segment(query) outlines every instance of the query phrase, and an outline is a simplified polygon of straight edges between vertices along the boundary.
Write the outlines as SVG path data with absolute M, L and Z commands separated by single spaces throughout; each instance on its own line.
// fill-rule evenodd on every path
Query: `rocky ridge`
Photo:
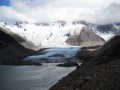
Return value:
M 100 48 L 98 50 L 94 51 L 96 53 L 94 53 L 95 55 L 90 59 L 86 61 L 86 59 L 81 66 L 67 76 L 65 77 L 61 80 L 55 85 L 48 90 L 119 90 L 120 86 L 120 54 L 120 46 L 119 48 L 120 42 L 120 34 L 118 34 L 115 36 L 107 42 Z
M 12 33 L 7 32 L 7 31 L 0 27 L 0 64 L 6 64 L 4 65 L 8 64 L 7 65 L 13 64 L 11 65 L 15 64 L 14 65 L 18 64 L 16 65 L 27 64 L 25 65 L 30 64 L 30 65 L 34 63 L 30 62 L 30 63 L 28 62 L 22 62 L 22 61 L 21 59 L 29 55 L 31 55 L 35 53 L 33 50 L 25 48 L 25 47 L 21 45 L 20 42 L 23 42 L 25 41 L 19 36 L 18 36 L 11 32 Z M 17 41 L 21 41 L 19 42 Z M 34 64 L 36 64 L 35 62 Z
M 70 35 L 66 41 L 66 43 L 74 46 L 91 46 L 94 45 L 92 46 L 101 45 L 105 43 L 105 40 L 93 32 L 92 29 L 91 29 L 88 27 L 83 27 L 78 35 L 77 33 L 76 33 L 72 35 Z

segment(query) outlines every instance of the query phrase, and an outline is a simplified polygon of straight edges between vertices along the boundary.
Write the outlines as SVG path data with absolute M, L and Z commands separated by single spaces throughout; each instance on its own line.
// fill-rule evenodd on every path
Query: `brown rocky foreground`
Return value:
M 120 90 L 120 34 L 119 34 L 115 36 L 107 42 L 100 48 L 97 50 L 90 52 L 91 51 L 87 51 L 88 53 L 86 54 L 90 57 L 88 58 L 84 58 L 84 61 L 82 65 L 74 71 L 67 76 L 65 77 L 56 84 L 49 89 L 50 90 Z M 80 58 L 80 53 L 76 56 L 79 58 Z

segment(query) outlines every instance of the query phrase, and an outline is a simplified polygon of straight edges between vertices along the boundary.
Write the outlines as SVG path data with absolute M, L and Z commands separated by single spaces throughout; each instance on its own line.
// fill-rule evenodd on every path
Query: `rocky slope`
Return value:
M 18 36 L 14 34 L 8 33 L 10 32 L 7 33 L 4 29 L 0 27 L 0 64 L 22 64 L 20 60 L 21 59 L 29 55 L 34 53 L 34 51 L 23 47 L 18 41 L 19 41 L 23 42 L 24 40 Z M 18 40 L 13 39 L 15 38 Z M 23 63 L 25 63 L 24 61 Z
M 91 29 L 88 27 L 83 27 L 78 35 L 78 33 L 76 33 L 72 34 L 74 35 L 70 35 L 70 36 L 66 41 L 66 43 L 74 46 L 90 46 L 103 45 L 105 42 L 105 40 L 93 32 L 92 29 Z
M 48 90 L 119 90 L 120 88 L 120 56 L 120 46 L 119 48 L 120 42 L 120 34 L 119 34 L 115 36 L 110 40 L 103 45 L 100 49 L 96 50 L 94 54 L 95 54 L 93 58 L 86 61 L 78 68 L 67 76 L 65 77 L 61 80 L 55 85 Z

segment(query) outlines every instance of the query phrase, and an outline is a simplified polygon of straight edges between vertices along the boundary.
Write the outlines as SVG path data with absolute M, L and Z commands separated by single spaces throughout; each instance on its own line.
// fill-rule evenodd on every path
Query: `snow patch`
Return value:
M 103 33 L 97 32 L 96 34 L 100 36 L 105 40 L 107 41 L 115 35 L 115 34 L 108 32 L 110 33 Z

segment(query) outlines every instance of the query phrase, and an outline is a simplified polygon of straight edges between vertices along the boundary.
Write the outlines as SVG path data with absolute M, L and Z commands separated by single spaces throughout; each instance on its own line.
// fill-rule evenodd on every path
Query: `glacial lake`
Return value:
M 67 75 L 74 70 L 75 70 L 76 67 L 60 67 L 54 66 L 59 63 L 43 63 L 43 65 L 41 66 L 12 66 L 0 65 L 0 90 L 47 90 L 52 86 L 58 82 L 63 77 Z

